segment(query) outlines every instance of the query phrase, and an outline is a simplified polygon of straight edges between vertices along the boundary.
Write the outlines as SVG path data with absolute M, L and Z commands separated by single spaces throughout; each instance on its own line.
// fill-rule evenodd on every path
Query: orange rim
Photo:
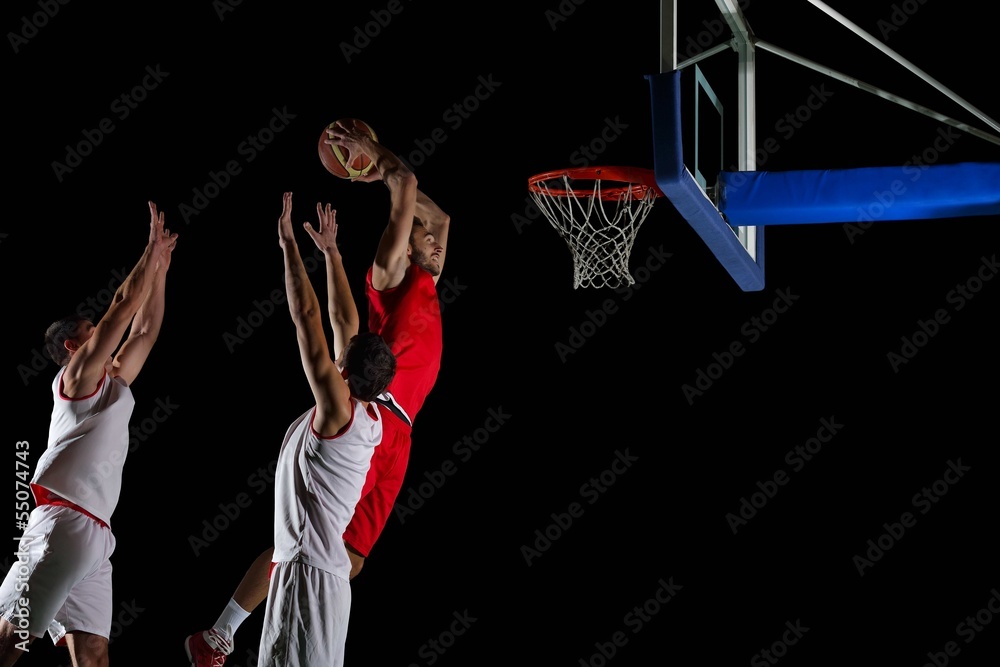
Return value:
M 633 198 L 642 199 L 651 190 L 657 198 L 663 194 L 656 183 L 654 170 L 635 167 L 621 167 L 590 166 L 539 173 L 528 178 L 528 191 L 547 196 L 562 197 L 574 196 L 583 198 L 594 196 L 593 185 L 595 181 L 601 181 L 600 196 L 601 200 L 616 200 L 630 191 Z M 563 177 L 587 183 L 586 187 L 564 187 Z M 561 187 L 542 187 L 544 182 L 558 179 Z

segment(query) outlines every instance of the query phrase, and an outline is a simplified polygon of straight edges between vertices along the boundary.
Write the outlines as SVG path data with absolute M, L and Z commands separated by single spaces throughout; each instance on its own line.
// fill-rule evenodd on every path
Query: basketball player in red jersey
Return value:
M 354 179 L 363 182 L 383 181 L 390 193 L 390 215 L 366 279 L 369 330 L 380 334 L 387 341 L 397 358 L 396 374 L 388 390 L 398 403 L 383 412 L 383 442 L 376 448 L 362 493 L 344 537 L 352 563 L 351 580 L 359 573 L 386 524 L 403 481 L 409 457 L 412 424 L 438 377 L 442 352 L 441 312 L 436 286 L 443 268 L 451 218 L 420 190 L 415 176 L 396 155 L 364 133 L 337 123 L 330 131 L 330 141 L 344 146 L 351 160 L 363 152 L 375 165 L 367 175 Z M 228 603 L 211 629 L 188 636 L 184 646 L 191 664 L 196 667 L 221 667 L 233 649 L 233 635 L 241 623 L 267 598 L 268 576 L 273 550 L 269 547 L 253 561 Z M 335 250 L 335 236 L 326 225 L 319 230 L 306 229 L 326 258 L 332 319 L 335 298 L 351 298 L 335 285 L 346 285 L 341 262 L 330 261 Z
M 148 239 L 142 256 L 116 291 L 109 308 L 96 324 L 77 314 L 53 322 L 45 333 L 45 351 L 60 367 L 52 382 L 53 406 L 47 448 L 38 461 L 30 486 L 35 502 L 19 542 L 18 558 L 0 586 L 0 665 L 10 667 L 28 650 L 30 643 L 48 631 L 55 644 L 68 646 L 73 665 L 108 666 L 108 640 L 112 624 L 112 566 L 110 562 L 117 541 L 109 525 L 120 496 L 123 468 L 129 445 L 129 423 L 135 403 L 131 387 L 145 363 L 159 333 L 164 315 L 166 276 L 177 237 L 164 228 L 164 215 L 149 201 L 150 220 Z

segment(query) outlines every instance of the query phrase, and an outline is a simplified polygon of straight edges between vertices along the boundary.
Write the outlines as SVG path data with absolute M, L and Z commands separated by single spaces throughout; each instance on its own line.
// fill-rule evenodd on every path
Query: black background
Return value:
M 842 223 L 766 228 L 766 287 L 743 293 L 667 200 L 659 201 L 640 231 L 630 260 L 640 282 L 631 290 L 573 289 L 569 249 L 527 200 L 526 179 L 534 173 L 579 165 L 581 145 L 600 149 L 589 163 L 653 167 L 648 75 L 659 71 L 659 4 L 597 0 L 492 5 L 399 1 L 366 3 L 65 4 L 43 21 L 39 2 L 18 2 L 5 7 L 7 186 L 0 240 L 5 308 L 6 442 L 29 441 L 32 464 L 45 448 L 54 366 L 37 361 L 47 323 L 103 293 L 140 255 L 148 228 L 147 200 L 155 201 L 180 237 L 169 275 L 167 313 L 159 342 L 135 387 L 135 437 L 116 514 L 114 664 L 184 664 L 183 638 L 215 621 L 250 561 L 270 543 L 274 490 L 267 473 L 287 426 L 310 402 L 286 309 L 275 228 L 283 190 L 295 192 L 295 223 L 313 219 L 317 200 L 335 204 L 347 268 L 358 296 L 389 207 L 383 185 L 341 182 L 324 172 L 315 152 L 320 130 L 337 117 L 362 117 L 415 168 L 421 187 L 453 217 L 447 265 L 441 283 L 446 335 L 441 376 L 417 421 L 407 479 L 395 515 L 355 583 L 347 660 L 352 665 L 580 664 L 645 665 L 677 660 L 760 665 L 773 644 L 782 664 L 924 664 L 955 641 L 954 665 L 984 665 L 1000 644 L 1000 621 L 971 634 L 958 626 L 997 596 L 995 431 L 997 282 L 995 278 L 995 217 L 881 223 L 852 236 Z M 758 53 L 757 137 L 779 140 L 761 170 L 897 165 L 926 154 L 943 163 L 997 160 L 998 146 L 769 53 Z M 992 27 L 972 2 L 836 4 L 852 21 L 993 119 L 998 115 L 993 89 Z M 809 3 L 745 3 L 758 38 L 994 134 L 971 113 Z M 718 43 L 722 26 L 714 2 L 681 3 L 678 39 Z M 788 479 L 735 534 L 727 518 L 779 471 Z M 906 511 L 916 520 L 862 575 L 854 562 Z M 254 665 L 263 606 L 238 631 L 230 665 Z M 702 395 L 690 399 L 682 391 L 737 341 L 744 349 Z M 912 359 L 894 369 L 887 359 L 941 310 L 947 318 Z M 824 421 L 838 425 L 832 438 L 798 470 L 785 455 L 815 437 Z M 104 120 L 115 126 L 69 173 L 55 167 Z M 147 68 L 165 73 L 124 118 L 114 101 L 143 83 Z M 69 664 L 68 655 L 43 637 L 21 664 Z M 231 160 L 239 168 L 196 215 L 187 209 Z M 280 128 L 253 158 L 241 145 L 277 118 Z M 798 111 L 809 116 L 791 136 L 776 131 L 779 120 Z M 959 284 L 979 289 L 960 309 L 948 296 Z M 786 622 L 809 630 L 783 653 Z M 925 487 L 946 491 L 932 506 L 913 503 Z M 554 525 L 575 501 L 581 509 L 569 527 Z M 670 603 L 655 602 L 663 581 L 676 585 Z M 818 86 L 832 93 L 817 109 L 807 105 Z M 959 460 L 968 471 L 932 487 Z M 618 475 L 607 471 L 627 452 L 633 463 Z M 476 619 L 459 636 L 454 615 Z M 646 604 L 649 615 L 640 625 L 630 613 Z M 774 319 L 781 294 L 795 297 Z M 960 137 L 941 150 L 940 132 Z M 456 444 L 479 437 L 476 452 Z M 246 507 L 226 518 L 242 493 Z

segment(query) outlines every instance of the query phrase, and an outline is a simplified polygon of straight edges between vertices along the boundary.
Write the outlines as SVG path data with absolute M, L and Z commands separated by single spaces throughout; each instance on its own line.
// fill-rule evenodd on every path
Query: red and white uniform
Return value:
M 29 600 L 28 632 L 38 638 L 48 629 L 54 642 L 61 643 L 65 632 L 83 631 L 108 637 L 112 623 L 111 557 L 116 543 L 109 525 L 120 496 L 124 463 L 128 452 L 128 425 L 136 402 L 125 381 L 105 374 L 93 395 L 69 400 L 61 393 L 64 366 L 52 381 L 53 407 L 47 448 L 38 461 L 31 485 L 36 503 L 18 545 L 17 560 L 0 587 L 0 614 L 20 628 L 20 597 Z
M 362 490 L 374 451 L 382 439 L 383 423 L 379 410 L 373 402 L 366 410 L 352 397 L 353 417 L 337 436 L 323 438 L 312 429 L 314 407 L 300 416 L 287 430 L 278 458 L 275 475 L 274 562 L 301 561 L 349 580 L 351 565 L 342 537 Z
M 38 461 L 32 483 L 83 508 L 108 525 L 120 497 L 123 469 L 129 446 L 129 423 L 135 404 L 131 391 L 124 381 L 105 374 L 94 394 L 78 399 L 66 399 L 61 392 L 61 382 L 65 366 L 53 381 L 54 405 L 51 418 L 47 448 Z
M 259 666 L 342 665 L 351 603 L 350 578 L 351 563 L 342 537 L 361 493 L 374 451 L 378 449 L 383 433 L 381 413 L 373 402 L 366 410 L 352 397 L 353 419 L 334 437 L 322 437 L 312 429 L 314 407 L 301 416 L 288 428 L 279 454 L 275 476 L 274 564 L 270 580 L 258 661 Z
M 440 367 L 443 344 L 441 309 L 435 283 L 431 275 L 419 266 L 410 264 L 402 282 L 395 288 L 379 291 L 372 286 L 372 268 L 367 272 L 366 293 L 369 306 L 369 330 L 382 335 L 398 359 L 396 373 L 388 389 L 409 418 L 409 423 L 384 410 L 383 440 L 372 459 L 371 468 L 353 517 L 344 534 L 344 540 L 366 558 L 386 525 L 403 482 L 410 452 L 412 423 L 436 381 Z

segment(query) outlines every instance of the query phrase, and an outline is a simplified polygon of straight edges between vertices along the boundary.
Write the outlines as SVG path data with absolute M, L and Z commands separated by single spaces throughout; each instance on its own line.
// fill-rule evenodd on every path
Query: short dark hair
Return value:
M 418 234 L 425 234 L 427 231 L 426 225 L 416 216 L 414 216 L 411 227 L 410 238 L 409 238 L 411 245 Z
M 87 321 L 84 317 L 74 314 L 54 321 L 46 330 L 44 338 L 44 350 L 46 355 L 59 366 L 65 366 L 71 357 L 64 344 L 66 340 L 74 338 L 78 335 L 80 323 Z
M 348 343 L 344 353 L 344 360 L 348 383 L 352 396 L 367 403 L 386 390 L 396 372 L 396 358 L 389 346 L 380 335 L 370 332 L 356 334 Z

